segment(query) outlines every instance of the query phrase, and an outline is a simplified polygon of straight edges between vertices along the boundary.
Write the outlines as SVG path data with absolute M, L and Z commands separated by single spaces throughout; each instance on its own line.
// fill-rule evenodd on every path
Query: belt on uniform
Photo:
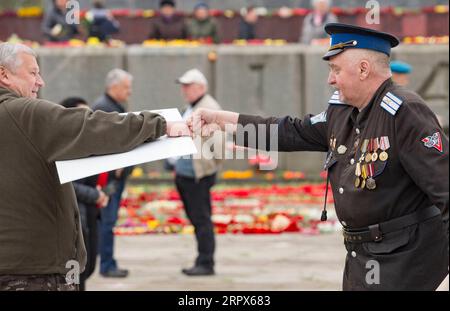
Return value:
M 410 214 L 403 216 L 381 223 L 362 228 L 357 229 L 343 228 L 344 241 L 356 243 L 373 242 L 378 242 L 382 240 L 384 234 L 400 230 L 407 227 L 424 221 L 430 218 L 440 215 L 441 211 L 435 206 L 433 206 L 420 210 Z

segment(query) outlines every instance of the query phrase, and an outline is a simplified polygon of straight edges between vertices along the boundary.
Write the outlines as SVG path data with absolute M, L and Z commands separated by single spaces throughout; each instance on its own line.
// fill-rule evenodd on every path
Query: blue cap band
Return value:
M 355 48 L 374 50 L 386 54 L 390 57 L 391 44 L 390 42 L 381 38 L 376 36 L 372 36 L 364 35 L 353 33 L 336 33 L 331 35 L 331 47 L 337 44 L 346 42 L 354 40 L 357 41 L 357 44 L 350 47 Z

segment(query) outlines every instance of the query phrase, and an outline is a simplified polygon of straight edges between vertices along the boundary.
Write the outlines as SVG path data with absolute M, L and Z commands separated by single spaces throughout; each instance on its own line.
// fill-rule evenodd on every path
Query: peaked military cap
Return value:
M 324 60 L 328 60 L 333 56 L 337 55 L 348 48 L 356 48 L 374 50 L 386 54 L 390 57 L 390 50 L 399 44 L 399 40 L 394 36 L 390 34 L 362 27 L 339 23 L 329 23 L 325 25 L 325 30 L 331 37 L 331 43 L 328 52 L 323 57 Z

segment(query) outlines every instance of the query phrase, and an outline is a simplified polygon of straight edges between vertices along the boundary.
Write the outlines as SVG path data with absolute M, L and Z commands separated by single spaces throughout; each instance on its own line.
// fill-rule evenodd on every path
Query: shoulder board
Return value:
M 324 111 L 319 114 L 312 117 L 310 119 L 311 124 L 313 125 L 317 123 L 323 123 L 327 121 L 327 113 L 328 112 Z
M 395 116 L 398 110 L 401 106 L 403 102 L 404 101 L 392 93 L 391 92 L 387 92 L 385 96 L 383 98 L 380 105 L 385 110 L 392 115 Z
M 341 102 L 339 99 L 339 91 L 335 91 L 331 97 L 328 103 L 330 104 L 337 105 L 345 105 L 345 103 Z

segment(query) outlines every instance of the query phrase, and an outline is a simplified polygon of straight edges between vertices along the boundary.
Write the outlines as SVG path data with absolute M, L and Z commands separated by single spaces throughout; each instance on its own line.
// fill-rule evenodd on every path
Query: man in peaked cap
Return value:
M 302 119 L 296 117 L 266 118 L 225 111 L 217 112 L 199 109 L 187 124 L 196 132 L 205 135 L 218 127 L 236 132 L 236 142 L 243 141 L 244 146 L 281 151 L 318 151 L 327 153 L 325 164 L 334 198 L 337 216 L 343 227 L 344 240 L 347 251 L 343 281 L 343 290 L 435 290 L 448 274 L 448 225 L 449 189 L 448 166 L 449 154 L 448 141 L 434 114 L 417 94 L 393 83 L 389 62 L 391 48 L 399 44 L 398 39 L 389 34 L 351 25 L 334 23 L 325 25 L 325 31 L 331 35 L 331 44 L 323 59 L 328 61 L 330 70 L 328 82 L 335 90 L 325 111 L 315 116 L 307 115 Z M 257 131 L 253 141 L 242 133 L 251 126 Z M 270 125 L 275 126 L 278 134 L 271 132 Z M 274 138 L 278 138 L 277 144 L 270 143 Z M 321 220 L 326 220 L 325 208 Z

